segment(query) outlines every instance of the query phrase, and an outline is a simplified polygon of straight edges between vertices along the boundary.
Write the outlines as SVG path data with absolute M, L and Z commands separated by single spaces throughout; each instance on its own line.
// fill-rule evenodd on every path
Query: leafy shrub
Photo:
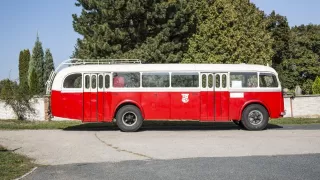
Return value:
M 0 99 L 4 101 L 5 101 L 6 106 L 10 106 L 13 110 L 19 121 L 20 120 L 25 120 L 26 118 L 26 114 L 29 113 L 35 113 L 35 111 L 32 107 L 31 98 L 32 97 L 29 92 L 27 84 L 28 83 L 24 83 L 19 85 L 15 82 L 8 79 L 7 79 L 3 81 L 3 87 L 1 88 Z

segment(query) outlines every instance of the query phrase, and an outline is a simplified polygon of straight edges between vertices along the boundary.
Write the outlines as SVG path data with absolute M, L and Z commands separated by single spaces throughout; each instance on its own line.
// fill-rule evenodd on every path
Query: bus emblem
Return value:
M 182 102 L 184 103 L 188 103 L 189 101 L 189 94 L 181 94 L 182 96 Z

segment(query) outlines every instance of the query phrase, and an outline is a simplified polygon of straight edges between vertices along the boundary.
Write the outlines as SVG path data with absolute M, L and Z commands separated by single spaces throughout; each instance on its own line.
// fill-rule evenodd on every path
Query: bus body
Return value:
M 53 116 L 81 120 L 84 122 L 112 122 L 115 118 L 118 121 L 117 115 L 123 107 L 136 108 L 123 115 L 122 119 L 139 119 L 137 114 L 141 114 L 141 119 L 146 121 L 151 120 L 168 121 L 183 121 L 194 120 L 204 122 L 215 122 L 242 121 L 244 114 L 244 110 L 251 105 L 259 105 L 260 109 L 264 108 L 267 113 L 259 115 L 258 111 L 251 110 L 251 116 L 247 115 L 252 120 L 258 119 L 262 116 L 273 118 L 278 118 L 284 116 L 284 106 L 282 90 L 277 73 L 273 68 L 259 65 L 233 64 L 116 64 L 108 65 L 105 64 L 101 65 L 83 65 L 71 66 L 63 69 L 56 74 L 52 83 L 51 98 L 51 112 Z

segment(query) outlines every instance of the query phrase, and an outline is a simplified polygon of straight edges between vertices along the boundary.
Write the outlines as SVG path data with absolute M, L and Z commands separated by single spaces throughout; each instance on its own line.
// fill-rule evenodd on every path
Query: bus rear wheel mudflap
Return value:
M 124 132 L 134 132 L 139 130 L 143 123 L 143 118 L 141 112 L 139 108 L 133 105 L 125 105 L 118 110 L 116 116 L 116 123 L 120 130 Z
M 242 118 L 241 122 L 245 129 L 252 131 L 263 130 L 267 127 L 269 119 L 269 114 L 265 107 L 259 104 L 251 104 L 244 109 L 242 114 Z

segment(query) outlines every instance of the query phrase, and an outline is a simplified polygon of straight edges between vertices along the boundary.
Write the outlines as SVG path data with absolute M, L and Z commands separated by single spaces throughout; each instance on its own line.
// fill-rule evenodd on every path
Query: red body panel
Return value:
M 131 103 L 135 104 L 140 108 L 144 118 L 147 120 L 196 120 L 205 121 L 219 121 L 240 120 L 243 109 L 250 103 L 259 103 L 264 105 L 267 109 L 271 118 L 276 118 L 280 117 L 280 113 L 284 112 L 282 92 L 244 92 L 244 98 L 230 98 L 230 92 L 211 91 L 193 92 L 106 92 L 65 93 L 57 91 L 52 91 L 51 99 L 52 107 L 52 113 L 54 116 L 82 120 L 86 122 L 93 122 L 100 121 L 111 122 L 118 107 L 125 103 Z
M 244 92 L 244 98 L 230 98 L 229 109 L 230 109 L 229 118 L 229 119 L 234 120 L 240 120 L 241 118 L 241 113 L 245 107 L 249 104 L 254 103 L 258 103 L 264 105 L 268 111 L 271 118 L 279 118 L 282 111 L 283 113 L 284 111 L 282 93 L 280 92 Z
M 171 102 L 167 100 L 171 99 L 170 98 L 170 93 L 166 92 L 146 92 L 141 95 L 141 105 L 145 113 L 145 118 L 149 119 L 158 120 L 163 120 L 170 119 L 170 108 Z

